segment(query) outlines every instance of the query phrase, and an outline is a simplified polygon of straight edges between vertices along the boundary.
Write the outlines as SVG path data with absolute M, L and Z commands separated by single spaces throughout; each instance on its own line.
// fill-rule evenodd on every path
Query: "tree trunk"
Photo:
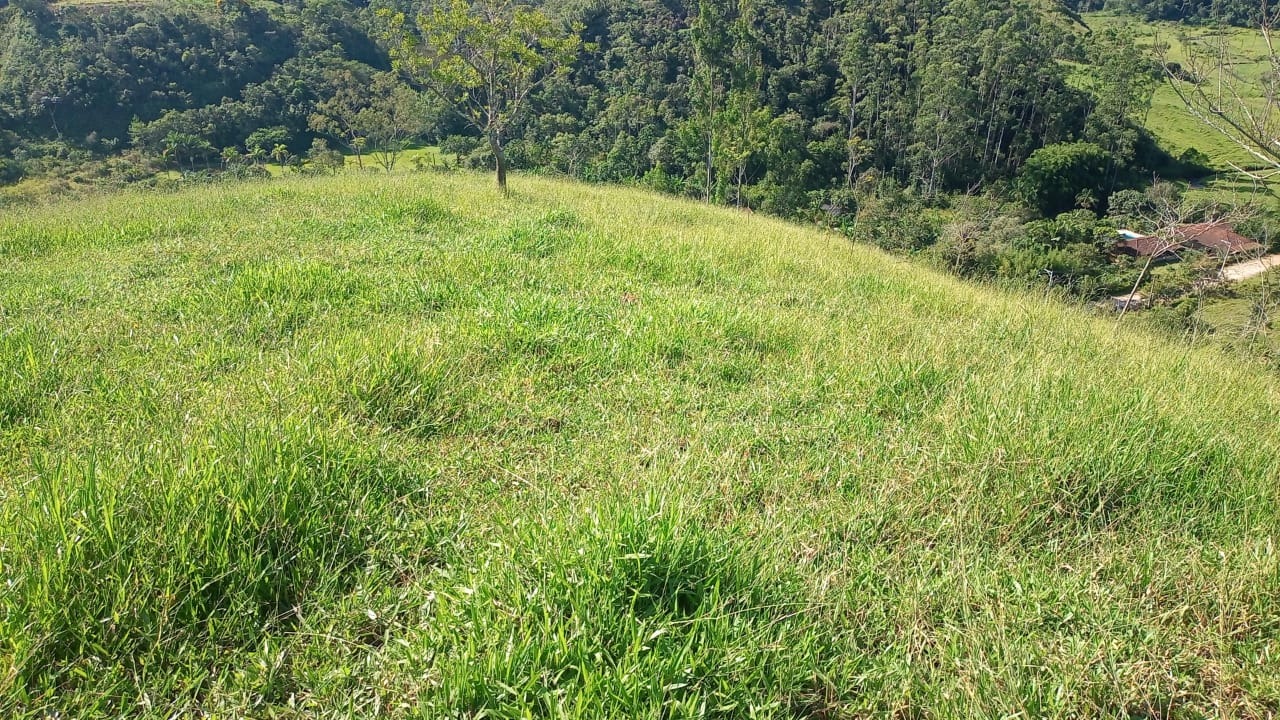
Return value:
M 495 165 L 497 182 L 499 190 L 505 195 L 508 191 L 506 174 L 507 170 L 505 157 L 500 138 L 495 133 L 489 132 L 489 141 L 490 147 L 495 159 Z
M 848 119 L 847 142 L 847 159 L 846 182 L 847 186 L 850 190 L 853 188 L 856 165 L 856 152 L 854 142 L 856 127 L 856 105 L 858 93 L 858 84 L 854 82 L 849 100 L 850 104 L 850 110 Z
M 1153 254 L 1148 256 L 1146 261 L 1139 274 L 1139 275 L 1126 299 L 1121 311 L 1117 317 L 1117 325 L 1128 311 L 1139 288 L 1141 283 L 1145 277 L 1153 262 L 1155 255 Z
M 707 135 L 707 152 L 705 172 L 706 176 L 705 201 L 711 203 L 712 191 L 713 157 L 713 136 L 712 131 L 708 130 Z

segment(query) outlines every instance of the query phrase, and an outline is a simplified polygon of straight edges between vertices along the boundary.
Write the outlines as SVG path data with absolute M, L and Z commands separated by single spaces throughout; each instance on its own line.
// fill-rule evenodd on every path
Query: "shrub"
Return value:
M 312 167 L 319 172 L 326 172 L 335 173 L 345 166 L 345 158 L 341 152 L 330 148 L 324 138 L 315 138 L 310 149 L 307 154 L 307 158 Z
M 440 140 L 439 147 L 441 156 L 454 156 L 457 165 L 465 165 L 467 158 L 477 151 L 483 144 L 480 138 L 460 135 L 449 135 Z
M 1022 200 L 1046 216 L 1053 216 L 1074 208 L 1083 191 L 1094 191 L 1103 185 L 1111 157 L 1101 148 L 1091 143 L 1077 142 L 1051 145 L 1034 152 L 1024 165 L 1017 179 L 1016 190 Z
M 925 208 L 918 198 L 902 190 L 885 186 L 860 199 L 855 222 L 848 226 L 846 232 L 855 240 L 868 243 L 887 250 L 911 252 L 921 250 L 934 244 L 938 239 L 941 230 L 936 221 L 924 212 Z
M 25 172 L 25 169 L 22 163 L 14 159 L 0 158 L 0 184 L 11 184 L 16 182 L 22 178 Z

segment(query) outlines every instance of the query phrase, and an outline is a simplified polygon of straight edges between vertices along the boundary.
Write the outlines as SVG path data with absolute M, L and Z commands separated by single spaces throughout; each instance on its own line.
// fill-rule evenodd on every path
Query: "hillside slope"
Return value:
M 1267 47 L 1262 33 L 1253 27 L 1201 27 L 1171 22 L 1143 22 L 1129 15 L 1106 12 L 1088 13 L 1082 16 L 1090 29 L 1097 31 L 1118 27 L 1127 28 L 1136 33 L 1143 47 L 1166 45 L 1167 61 L 1187 67 L 1191 66 L 1190 55 L 1213 57 L 1214 48 L 1222 47 L 1231 59 L 1230 68 L 1239 90 L 1248 93 L 1240 100 L 1260 108 L 1266 105 L 1264 89 L 1268 75 Z M 1153 89 L 1151 105 L 1144 118 L 1145 124 L 1165 150 L 1176 156 L 1189 149 L 1195 149 L 1204 154 L 1210 168 L 1221 171 L 1232 170 L 1232 166 L 1256 169 L 1260 164 L 1256 157 L 1207 125 L 1189 111 L 1174 89 L 1163 78 Z
M 1219 355 L 1128 332 L 1033 296 L 992 294 L 799 226 L 637 192 L 518 177 L 513 198 L 499 199 L 483 174 L 297 179 L 95 199 L 0 215 L 0 566 L 0 708 L 5 716 L 168 717 L 178 712 L 261 717 L 1084 717 L 1265 716 L 1280 707 L 1280 566 L 1275 546 L 1280 400 L 1277 383 Z

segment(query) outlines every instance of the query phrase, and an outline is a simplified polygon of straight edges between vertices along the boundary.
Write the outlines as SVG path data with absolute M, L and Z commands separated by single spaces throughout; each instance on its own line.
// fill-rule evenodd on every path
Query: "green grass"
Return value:
M 1275 331 L 1274 317 L 1280 305 L 1277 301 L 1274 274 L 1270 272 L 1219 289 L 1201 302 L 1195 317 L 1219 340 L 1230 346 L 1239 347 L 1270 358 L 1280 358 L 1280 336 Z
M 425 146 L 405 149 L 395 160 L 392 172 L 402 172 L 412 170 L 421 164 L 429 167 L 442 164 L 442 158 L 437 146 Z M 376 153 L 366 153 L 362 159 L 351 153 L 344 156 L 346 167 L 353 169 L 359 167 L 363 162 L 363 169 L 367 171 L 385 171 Z M 280 177 L 289 173 L 289 169 L 277 163 L 264 163 L 263 167 L 273 177 Z
M 1224 39 L 1232 58 L 1231 72 L 1239 79 L 1236 83 L 1246 102 L 1264 102 L 1262 79 L 1268 74 L 1268 54 L 1264 39 L 1256 29 L 1230 27 L 1226 28 L 1197 27 L 1167 22 L 1141 22 L 1127 15 L 1100 12 L 1084 14 L 1087 25 L 1096 31 L 1119 26 L 1133 28 L 1144 46 L 1168 45 L 1168 61 L 1188 65 L 1189 50 L 1193 47 L 1208 48 Z M 1155 90 L 1145 124 L 1164 148 L 1175 156 L 1188 149 L 1197 149 L 1206 155 L 1212 168 L 1223 171 L 1230 170 L 1232 165 L 1254 169 L 1259 163 L 1257 158 L 1208 126 L 1189 112 L 1173 88 L 1163 81 Z
M 1168 342 L 1039 298 L 977 289 L 815 230 L 650 194 L 517 176 L 512 198 L 498 197 L 488 176 L 463 173 L 305 178 L 91 198 L 0 214 L 0 661 L 0 714 L 9 717 L 722 717 L 726 718 L 1264 717 L 1280 708 L 1280 555 L 1275 547 L 1280 395 L 1276 380 L 1234 357 Z

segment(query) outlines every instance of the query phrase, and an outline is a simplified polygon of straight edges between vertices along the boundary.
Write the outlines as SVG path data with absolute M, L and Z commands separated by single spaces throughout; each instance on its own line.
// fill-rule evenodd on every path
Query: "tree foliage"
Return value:
M 465 0 L 450 0 L 447 5 L 438 5 L 418 16 L 416 33 L 407 28 L 405 13 L 385 13 L 395 66 L 448 105 L 486 138 L 494 158 L 498 186 L 505 191 L 507 181 L 504 148 L 511 127 L 527 108 L 530 95 L 548 80 L 566 74 L 582 46 L 578 28 L 561 27 L 544 11 L 505 0 L 482 0 L 472 5 Z
M 1095 191 L 1105 185 L 1111 158 L 1105 150 L 1091 143 L 1077 142 L 1047 146 L 1034 152 L 1022 169 L 1017 181 L 1017 191 L 1025 202 L 1048 217 L 1073 209 L 1084 191 Z
M 400 82 L 393 73 L 377 73 L 361 76 L 343 69 L 339 74 L 336 93 L 318 104 L 308 123 L 312 130 L 326 135 L 346 145 L 356 157 L 358 167 L 363 168 L 365 153 L 371 154 L 375 162 L 389 173 L 394 169 L 407 143 L 424 132 L 427 122 L 427 113 L 420 95 Z

